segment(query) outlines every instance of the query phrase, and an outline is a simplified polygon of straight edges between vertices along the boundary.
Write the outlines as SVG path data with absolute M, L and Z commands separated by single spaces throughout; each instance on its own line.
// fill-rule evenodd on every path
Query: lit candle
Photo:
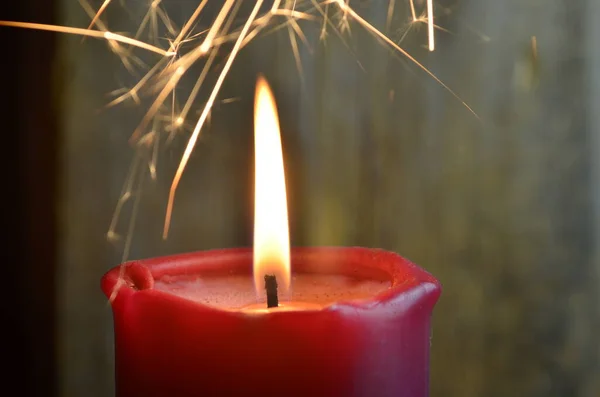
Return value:
M 257 85 L 255 113 L 256 180 L 254 249 L 234 249 L 202 252 L 130 262 L 109 271 L 102 280 L 103 293 L 114 298 L 111 303 L 114 312 L 117 397 L 148 396 L 247 396 L 400 397 L 424 397 L 428 394 L 430 328 L 431 313 L 440 293 L 440 285 L 434 277 L 395 253 L 365 248 L 305 248 L 289 250 L 284 170 L 276 106 L 268 86 L 262 78 Z

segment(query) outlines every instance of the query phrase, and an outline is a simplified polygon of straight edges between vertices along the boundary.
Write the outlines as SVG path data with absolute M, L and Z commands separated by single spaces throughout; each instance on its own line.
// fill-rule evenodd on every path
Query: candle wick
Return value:
M 275 275 L 265 275 L 264 278 L 265 282 L 265 286 L 267 297 L 267 307 L 269 308 L 278 307 L 278 295 L 277 286 L 278 288 L 276 277 Z

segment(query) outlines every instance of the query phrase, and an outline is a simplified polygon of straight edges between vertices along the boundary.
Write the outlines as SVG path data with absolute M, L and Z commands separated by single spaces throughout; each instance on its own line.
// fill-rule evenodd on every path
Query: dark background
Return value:
M 251 244 L 252 96 L 256 74 L 262 71 L 272 84 L 279 106 L 287 166 L 292 244 L 297 245 L 358 245 L 380 247 L 399 252 L 439 277 L 445 289 L 433 317 L 431 396 L 568 396 L 597 397 L 600 393 L 600 272 L 598 234 L 600 206 L 600 54 L 598 50 L 600 7 L 595 0 L 458 0 L 437 2 L 438 22 L 452 33 L 438 32 L 437 52 L 427 53 L 425 27 L 410 33 L 402 44 L 479 112 L 481 122 L 467 112 L 460 103 L 412 65 L 394 56 L 354 25 L 348 47 L 331 33 L 325 43 L 317 44 L 319 28 L 305 27 L 313 51 L 301 47 L 303 79 L 298 78 L 286 31 L 260 39 L 244 50 L 219 98 L 236 98 L 231 104 L 219 103 L 192 159 L 178 192 L 170 240 L 163 242 L 160 237 L 168 186 L 185 141 L 185 133 L 161 148 L 156 182 L 145 179 L 129 258 Z M 106 396 L 113 393 L 112 328 L 110 309 L 98 286 L 101 274 L 121 261 L 131 208 L 129 202 L 117 230 L 124 238 L 107 242 L 106 233 L 134 152 L 126 141 L 144 113 L 131 104 L 99 113 L 108 100 L 107 93 L 133 81 L 101 41 L 0 27 L 2 51 L 3 170 L 5 177 L 5 266 L 9 278 L 4 303 L 12 368 L 23 395 Z M 36 2 L 32 0 L 0 5 L 0 19 L 87 26 L 89 19 L 76 1 Z M 385 29 L 388 2 L 354 2 L 368 20 Z M 406 4 L 399 0 L 388 34 L 398 40 L 408 17 Z M 106 16 L 114 31 L 132 31 L 132 19 L 117 7 Z M 181 21 L 196 2 L 164 0 L 172 18 Z M 531 36 L 537 39 L 537 56 L 531 52 Z
M 42 35 L 36 32 L 11 30 L 2 27 L 0 34 L 0 42 L 6 50 L 1 57 L 0 82 L 2 89 L 3 151 L 0 162 L 4 174 L 3 203 L 3 258 L 6 280 L 3 301 L 4 320 L 2 326 L 4 361 L 8 370 L 5 374 L 21 396 L 54 396 L 58 388 L 57 324 L 56 319 L 56 285 L 58 245 L 57 202 L 60 173 L 58 165 L 59 136 L 57 126 L 59 111 L 53 86 L 52 66 L 58 37 L 50 34 Z M 0 20 L 27 20 L 49 23 L 58 23 L 56 4 L 51 1 L 39 2 L 26 1 L 22 2 L 3 2 L 0 6 Z

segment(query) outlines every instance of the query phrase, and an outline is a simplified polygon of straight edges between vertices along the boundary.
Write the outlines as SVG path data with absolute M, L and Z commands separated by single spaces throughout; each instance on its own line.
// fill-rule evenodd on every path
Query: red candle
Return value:
M 274 101 L 265 81 L 260 81 L 257 87 L 255 127 L 256 183 L 254 249 L 235 249 L 203 252 L 130 262 L 110 270 L 102 280 L 102 290 L 110 299 L 114 313 L 117 397 L 189 397 L 193 396 L 314 397 L 426 397 L 428 393 L 430 326 L 431 313 L 440 293 L 440 285 L 431 275 L 394 253 L 364 248 L 306 248 L 290 250 L 289 243 L 282 153 Z
M 300 294 L 308 304 L 297 303 L 292 311 L 274 309 L 262 312 L 239 307 L 240 302 L 255 303 L 252 284 L 252 252 L 248 249 L 211 251 L 131 262 L 106 274 L 102 282 L 103 291 L 110 296 L 118 282 L 122 269 L 125 282 L 112 302 L 115 331 L 117 397 L 150 396 L 246 396 L 401 397 L 426 397 L 428 393 L 430 326 L 431 313 L 440 293 L 440 285 L 431 275 L 394 253 L 362 248 L 309 248 L 292 250 L 293 274 L 305 278 L 303 286 L 297 286 L 293 276 L 294 296 Z M 386 284 L 382 292 L 370 297 L 365 296 L 376 284 Z M 339 283 L 320 282 L 328 277 L 339 277 Z M 370 280 L 369 286 L 361 288 L 365 280 Z M 329 302 L 339 296 L 343 301 Z

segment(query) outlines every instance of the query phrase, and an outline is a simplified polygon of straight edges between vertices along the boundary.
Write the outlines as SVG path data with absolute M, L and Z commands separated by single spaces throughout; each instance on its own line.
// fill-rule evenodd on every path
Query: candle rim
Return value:
M 391 285 L 389 289 L 365 299 L 333 302 L 318 309 L 296 312 L 286 311 L 269 313 L 269 315 L 290 315 L 302 313 L 344 310 L 369 309 L 379 305 L 393 304 L 398 300 L 408 300 L 418 302 L 422 306 L 421 296 L 429 297 L 425 300 L 431 308 L 437 301 L 441 292 L 441 285 L 431 274 L 397 253 L 380 249 L 357 247 L 324 246 L 326 247 L 292 247 L 292 266 L 297 265 L 298 261 L 324 260 L 339 263 L 339 267 L 358 266 L 364 269 L 377 269 L 389 274 Z M 188 302 L 206 309 L 227 312 L 234 315 L 249 315 L 242 312 L 229 311 L 197 302 L 160 290 L 154 289 L 154 280 L 166 275 L 192 275 L 213 270 L 215 272 L 233 261 L 248 260 L 251 278 L 252 258 L 252 248 L 229 248 L 185 253 L 126 262 L 108 271 L 102 279 L 102 288 L 106 296 L 115 300 L 138 294 L 145 294 L 159 299 L 163 299 Z M 292 273 L 347 275 L 342 273 L 297 272 Z M 119 292 L 114 293 L 117 287 Z

